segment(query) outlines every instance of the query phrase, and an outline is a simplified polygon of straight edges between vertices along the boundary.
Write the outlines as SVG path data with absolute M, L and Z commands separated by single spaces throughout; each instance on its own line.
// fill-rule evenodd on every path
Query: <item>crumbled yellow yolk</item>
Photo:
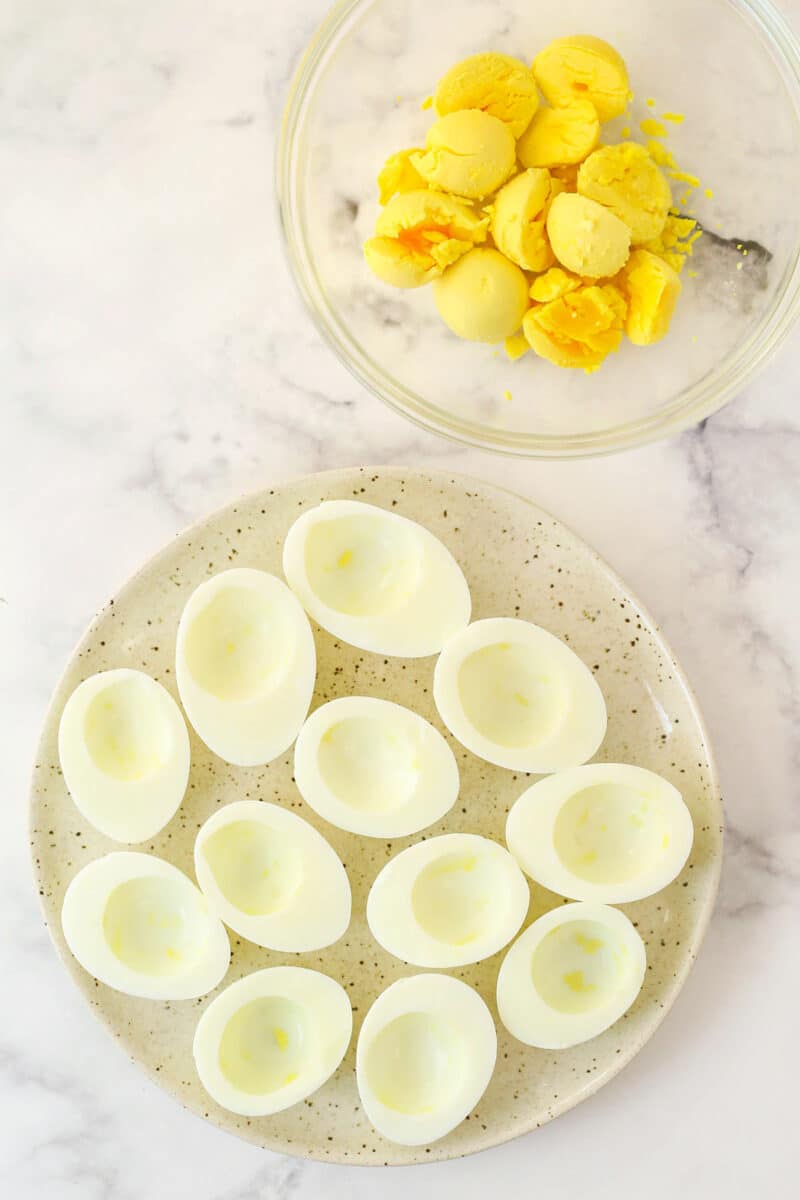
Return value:
M 513 362 L 519 359 L 529 352 L 531 348 L 523 332 L 513 334 L 504 339 L 504 350 L 509 360 Z
M 645 118 L 639 124 L 639 128 L 645 136 L 655 138 L 661 138 L 666 137 L 667 132 L 665 126 L 659 121 L 654 118 Z
M 438 119 L 429 129 L 426 139 L 426 150 L 410 155 L 410 163 L 430 185 L 468 199 L 480 199 L 492 193 L 506 181 L 514 169 L 516 158 L 515 140 L 508 126 L 499 119 L 479 110 L 472 109 L 453 112 Z
M 636 245 L 658 237 L 664 227 L 672 199 L 668 181 L 643 146 L 632 142 L 625 142 L 615 145 L 602 147 L 592 153 L 581 166 L 578 173 L 578 191 L 608 208 L 630 228 L 632 244 Z
M 681 289 L 680 277 L 664 259 L 646 250 L 638 249 L 633 252 L 622 274 L 622 286 L 628 300 L 628 309 L 625 330 L 630 341 L 636 345 L 643 346 L 659 341 L 668 330 Z
M 605 207 L 580 194 L 563 192 L 552 201 L 547 220 L 547 232 L 555 256 L 564 267 L 578 275 L 596 278 L 612 276 L 623 266 L 629 255 L 631 235 L 626 224 Z
M 528 283 L 523 271 L 496 249 L 480 248 L 471 251 L 434 284 L 434 299 L 440 316 L 453 332 L 464 339 L 499 344 L 518 331 L 528 305 Z
M 661 143 L 655 140 L 650 140 L 647 144 L 646 148 L 649 155 L 658 166 L 663 166 L 675 168 L 676 164 L 674 157 Z
M 620 55 L 606 42 L 591 36 L 579 35 L 555 40 L 534 59 L 533 70 L 539 88 L 552 106 L 559 107 L 576 98 L 583 98 L 591 101 L 597 111 L 600 121 L 605 122 L 623 113 L 631 96 L 626 66 Z
M 546 304 L 533 306 L 526 314 L 523 323 L 523 330 L 534 351 L 540 356 L 561 367 L 580 368 L 588 372 L 595 370 L 609 353 L 617 349 L 621 341 L 627 309 L 625 298 L 621 291 L 612 284 L 594 285 L 581 287 Z
M 541 303 L 546 303 L 559 298 L 579 288 L 583 282 L 581 278 L 556 266 L 536 278 L 530 288 L 530 298 Z
M 400 288 L 417 287 L 434 279 L 477 244 L 485 241 L 489 218 L 479 216 L 466 204 L 442 193 L 424 190 L 403 193 L 390 200 L 377 219 L 375 237 L 368 240 L 364 248 L 366 260 L 373 272 L 384 281 Z
M 659 256 L 678 273 L 682 271 L 687 258 L 692 256 L 694 243 L 702 236 L 702 230 L 697 228 L 697 220 L 670 212 L 658 238 L 644 244 L 643 248 Z
M 510 260 L 526 270 L 537 272 L 545 270 L 555 261 L 546 230 L 546 222 L 550 206 L 558 188 L 554 189 L 549 172 L 545 169 L 532 168 L 522 173 L 500 188 L 489 211 L 491 220 L 490 229 L 497 248 Z
M 538 107 L 538 95 L 533 72 L 522 62 L 507 55 L 494 52 L 487 52 L 474 55 L 454 65 L 440 80 L 435 93 L 435 108 L 440 117 L 462 109 L 479 109 L 506 123 L 514 137 L 518 138 L 526 129 Z
M 378 176 L 379 198 L 380 204 L 385 206 L 392 197 L 396 194 L 425 188 L 426 183 L 411 163 L 410 158 L 411 154 L 422 153 L 417 147 L 400 151 L 390 156 L 386 161 Z
M 518 141 L 517 152 L 520 162 L 527 167 L 548 167 L 578 164 L 596 147 L 599 140 L 600 126 L 598 114 L 591 101 L 579 97 L 560 108 L 541 108 L 534 117 L 527 130 Z

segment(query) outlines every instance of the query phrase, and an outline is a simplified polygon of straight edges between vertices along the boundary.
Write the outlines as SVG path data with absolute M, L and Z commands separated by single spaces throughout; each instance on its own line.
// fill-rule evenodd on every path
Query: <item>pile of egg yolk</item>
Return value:
M 558 366 L 594 372 L 626 336 L 636 346 L 652 345 L 666 335 L 682 288 L 679 275 L 700 232 L 696 221 L 673 206 L 670 178 L 694 188 L 700 181 L 679 171 L 663 140 L 667 127 L 651 116 L 639 123 L 648 144 L 631 141 L 626 127 L 621 142 L 602 142 L 602 125 L 626 113 L 632 98 L 626 64 L 612 45 L 590 35 L 577 35 L 553 40 L 529 65 L 505 54 L 482 52 L 457 63 L 440 80 L 432 101 L 436 116 L 423 146 L 400 150 L 388 157 L 377 178 L 382 211 L 364 249 L 368 267 L 385 283 L 404 289 L 434 283 L 435 304 L 444 323 L 461 339 L 503 344 L 512 362 L 530 351 Z M 680 114 L 664 113 L 664 120 L 679 123 Z

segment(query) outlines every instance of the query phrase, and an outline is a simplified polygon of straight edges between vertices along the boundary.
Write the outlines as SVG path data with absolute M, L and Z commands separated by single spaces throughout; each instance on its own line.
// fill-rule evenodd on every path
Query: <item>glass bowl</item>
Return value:
M 800 48 L 780 14 L 766 0 L 638 0 L 362 0 L 340 0 L 325 19 L 296 71 L 284 117 L 277 156 L 277 187 L 288 256 L 301 293 L 322 335 L 356 377 L 386 403 L 426 429 L 487 449 L 528 457 L 571 457 L 617 451 L 673 433 L 710 415 L 738 392 L 786 336 L 800 303 Z M 402 292 L 382 284 L 367 269 L 361 250 L 378 214 L 376 174 L 389 152 L 422 143 L 432 114 L 420 107 L 446 69 L 466 55 L 492 48 L 528 60 L 553 38 L 581 31 L 609 40 L 626 59 L 635 96 L 629 123 L 636 138 L 640 119 L 673 110 L 685 115 L 684 123 L 671 125 L 667 144 L 682 169 L 702 179 L 690 206 L 705 230 L 683 275 L 684 290 L 668 337 L 652 347 L 624 346 L 592 374 L 558 368 L 530 354 L 511 364 L 500 349 L 459 340 L 440 322 L 429 287 Z M 608 141 L 621 137 L 622 118 L 605 128 Z

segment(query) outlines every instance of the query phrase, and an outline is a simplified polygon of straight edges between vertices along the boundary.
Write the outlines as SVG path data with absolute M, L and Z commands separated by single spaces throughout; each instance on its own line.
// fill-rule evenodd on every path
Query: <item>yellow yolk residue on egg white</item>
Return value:
M 506 181 L 514 169 L 516 158 L 515 140 L 507 124 L 477 108 L 450 113 L 438 119 L 428 130 L 425 152 L 410 155 L 410 163 L 430 185 L 467 199 L 481 199 L 492 193 Z
M 434 100 L 436 111 L 439 116 L 466 109 L 479 109 L 506 123 L 515 138 L 519 138 L 528 126 L 538 106 L 536 82 L 532 71 L 523 63 L 505 54 L 487 52 L 474 55 L 456 64 L 439 81 Z
M 364 247 L 367 263 L 378 277 L 386 282 L 402 288 L 417 287 L 434 279 L 476 245 L 485 241 L 489 219 L 476 214 L 472 208 L 453 197 L 438 192 L 420 190 L 399 194 L 389 201 L 376 221 L 376 237 L 368 240 Z

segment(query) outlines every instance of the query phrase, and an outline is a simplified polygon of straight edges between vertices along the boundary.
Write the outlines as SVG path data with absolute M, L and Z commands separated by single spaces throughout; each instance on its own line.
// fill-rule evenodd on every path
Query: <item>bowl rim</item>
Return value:
M 574 458 L 605 455 L 653 442 L 703 421 L 732 399 L 775 354 L 800 314 L 800 236 L 794 248 L 770 308 L 715 371 L 692 384 L 656 413 L 591 433 L 563 434 L 536 434 L 498 429 L 447 412 L 384 373 L 353 337 L 330 304 L 319 281 L 297 216 L 295 168 L 302 136 L 305 107 L 316 80 L 340 33 L 379 0 L 337 0 L 318 26 L 292 77 L 282 117 L 274 156 L 275 196 L 284 250 L 299 295 L 321 337 L 357 381 L 389 407 L 419 427 L 458 443 L 509 456 L 527 458 Z M 772 0 L 724 0 L 758 26 L 794 109 L 800 137 L 800 42 Z

